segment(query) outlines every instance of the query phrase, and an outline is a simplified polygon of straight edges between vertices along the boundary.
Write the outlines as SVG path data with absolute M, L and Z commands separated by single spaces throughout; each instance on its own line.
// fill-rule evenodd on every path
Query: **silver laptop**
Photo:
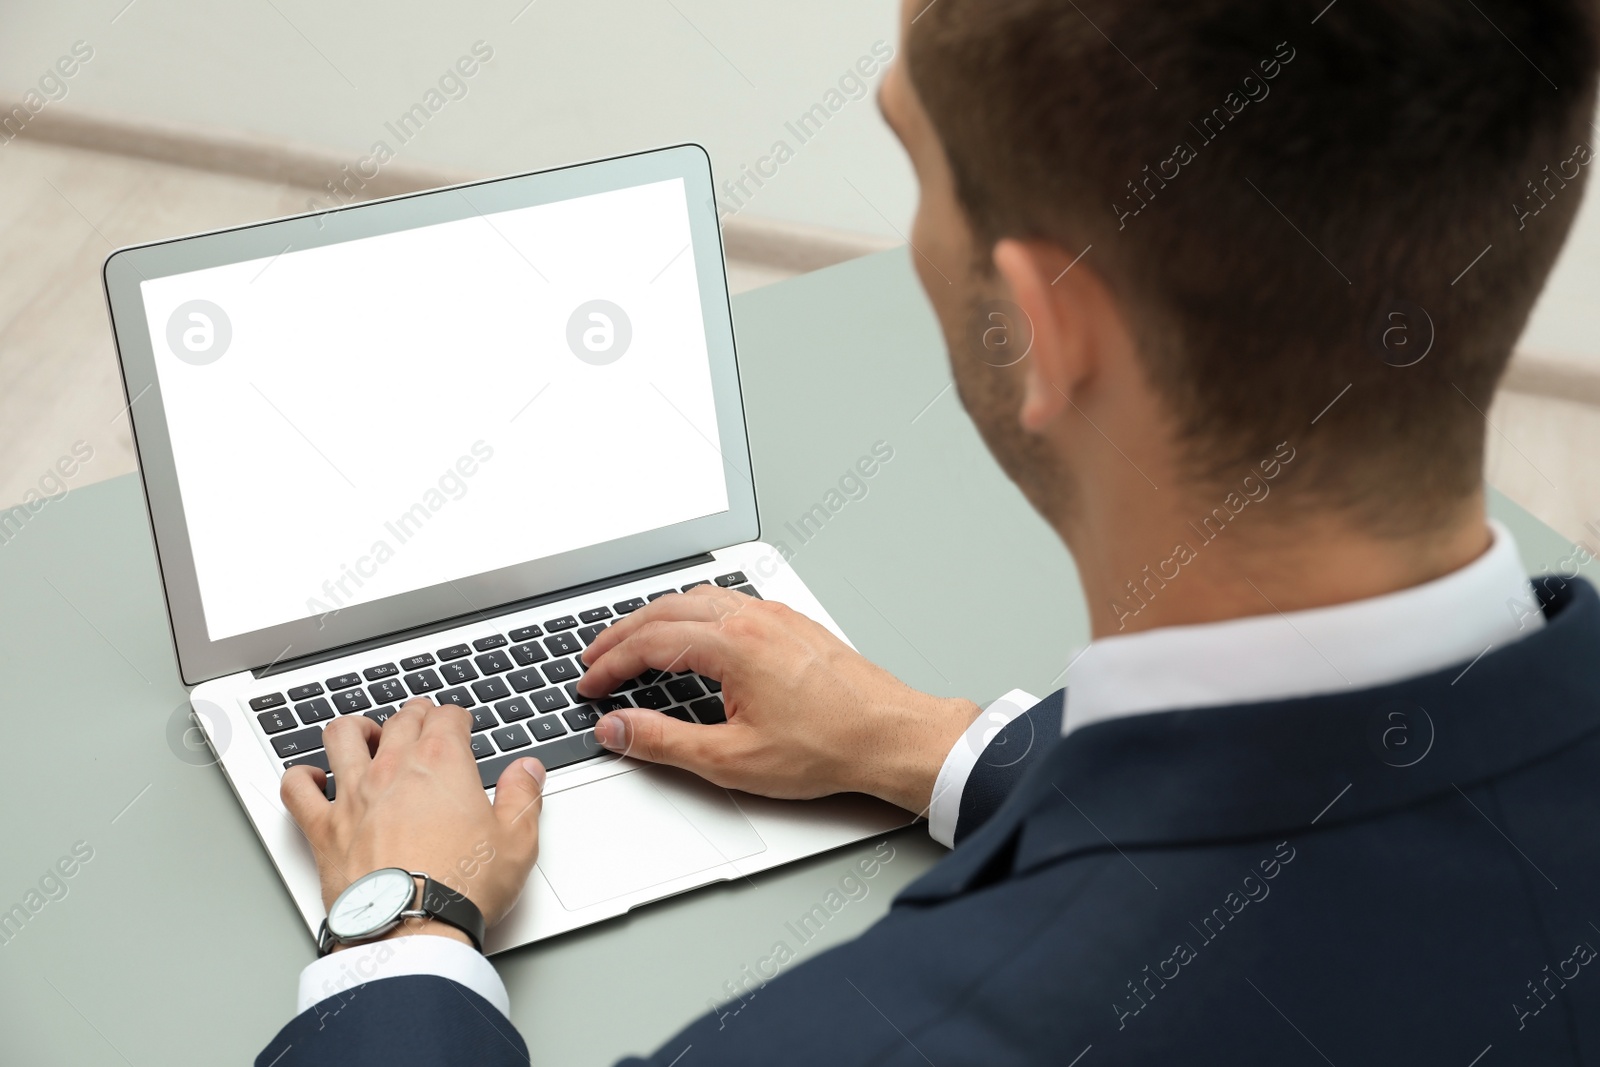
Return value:
M 415 696 L 468 707 L 474 718 L 473 744 L 486 790 L 511 760 L 532 754 L 549 766 L 538 867 L 514 912 L 489 935 L 490 952 L 549 937 L 695 887 L 771 868 L 906 824 L 906 813 L 861 796 L 795 804 L 730 793 L 683 773 L 606 753 L 593 742 L 592 725 L 610 707 L 636 705 L 716 728 L 725 715 L 717 681 L 686 673 L 642 675 L 601 703 L 577 695 L 581 650 L 605 627 L 662 594 L 710 581 L 785 603 L 844 635 L 774 548 L 761 544 L 711 171 L 703 149 L 687 145 L 119 250 L 105 262 L 104 280 L 181 673 L 206 738 L 313 934 L 324 915 L 312 853 L 278 799 L 280 776 L 296 762 L 326 767 L 320 732 L 340 714 L 384 719 Z

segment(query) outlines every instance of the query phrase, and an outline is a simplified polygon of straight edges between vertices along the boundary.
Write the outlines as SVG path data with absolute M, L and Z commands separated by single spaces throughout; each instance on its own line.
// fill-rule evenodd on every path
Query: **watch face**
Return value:
M 391 923 L 413 903 L 416 893 L 416 881 L 406 872 L 395 867 L 375 871 L 355 881 L 337 898 L 328 916 L 328 929 L 334 936 L 343 939 L 358 938 L 374 932 Z

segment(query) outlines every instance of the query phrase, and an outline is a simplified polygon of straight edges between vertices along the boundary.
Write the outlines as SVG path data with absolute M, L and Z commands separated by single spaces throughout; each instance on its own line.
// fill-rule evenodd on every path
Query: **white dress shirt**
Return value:
M 1484 554 L 1456 572 L 1399 592 L 1345 604 L 1284 614 L 1276 612 L 1220 622 L 1163 628 L 1093 641 L 1070 665 L 1063 734 L 1110 719 L 1143 713 L 1282 700 L 1384 685 L 1476 659 L 1492 649 L 1504 647 L 1544 626 L 1543 616 L 1527 606 L 1537 602 L 1511 533 L 1501 524 L 1491 520 L 1492 544 Z M 930 836 L 948 847 L 952 846 L 964 787 L 987 740 L 1037 700 L 1016 689 L 989 706 L 951 751 L 938 777 L 929 814 Z
M 1491 521 L 1492 545 L 1479 559 L 1442 578 L 1406 590 L 1348 604 L 1107 637 L 1090 644 L 1072 663 L 1063 735 L 1090 724 L 1143 713 L 1289 699 L 1387 684 L 1479 658 L 1543 627 L 1544 617 L 1526 607 L 1537 601 L 1510 532 Z M 469 946 L 449 938 L 417 935 L 345 950 L 313 962 L 302 973 L 299 986 L 299 1012 L 365 980 L 433 973 L 471 988 L 509 1016 L 509 996 L 491 964 Z M 1022 690 L 1014 690 L 987 707 L 950 752 L 941 768 L 929 813 L 930 835 L 952 848 L 962 791 L 984 747 L 1005 725 L 1038 701 Z M 338 1010 L 338 1000 L 322 1010 Z

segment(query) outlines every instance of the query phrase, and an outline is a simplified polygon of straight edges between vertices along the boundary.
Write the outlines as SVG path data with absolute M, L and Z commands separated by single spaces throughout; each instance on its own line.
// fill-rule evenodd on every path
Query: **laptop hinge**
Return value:
M 521 600 L 481 611 L 472 611 L 433 623 L 356 642 L 289 660 L 283 660 L 251 671 L 256 679 L 287 673 L 305 667 L 443 631 L 474 621 L 485 622 L 529 608 L 607 589 L 633 581 L 714 561 L 714 557 L 708 552 Z

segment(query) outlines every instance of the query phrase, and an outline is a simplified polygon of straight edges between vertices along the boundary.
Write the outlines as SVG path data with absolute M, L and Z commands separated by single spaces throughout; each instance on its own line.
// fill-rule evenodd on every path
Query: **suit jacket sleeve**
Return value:
M 392 1067 L 466 1063 L 479 1067 L 526 1067 L 530 1056 L 521 1035 L 504 1015 L 480 995 L 455 982 L 435 976 L 406 976 L 373 981 L 324 1000 L 289 1021 L 255 1061 L 257 1067 L 322 1067 L 329 1064 Z
M 1000 806 L 1023 775 L 1060 736 L 1065 704 L 1065 690 L 1058 690 L 1041 700 L 1001 729 L 985 748 L 969 775 L 962 794 L 955 834 L 956 845 L 985 823 Z

